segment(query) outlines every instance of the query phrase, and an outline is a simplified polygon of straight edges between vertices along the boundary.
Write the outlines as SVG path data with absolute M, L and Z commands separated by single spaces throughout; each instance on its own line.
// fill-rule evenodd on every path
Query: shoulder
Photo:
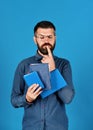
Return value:
M 56 63 L 63 64 L 69 64 L 70 62 L 68 59 L 59 57 L 58 56 L 54 56 L 54 59 Z
M 20 61 L 18 64 L 16 69 L 18 70 L 16 71 L 24 71 L 29 68 L 28 67 L 31 63 L 32 61 L 33 63 L 34 59 L 35 56 L 31 56 L 31 57 L 26 58 Z
M 26 58 L 20 61 L 18 65 L 24 65 L 29 64 L 33 61 L 35 56 L 31 56 L 31 57 Z
M 71 68 L 70 61 L 69 60 L 65 58 L 61 58 L 56 56 L 54 56 L 56 66 L 59 70 L 59 71 L 63 73 L 63 71 L 69 70 L 70 72 Z

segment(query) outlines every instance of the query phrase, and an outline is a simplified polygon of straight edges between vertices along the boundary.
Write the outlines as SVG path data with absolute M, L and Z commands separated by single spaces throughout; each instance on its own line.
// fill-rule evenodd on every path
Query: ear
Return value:
M 35 35 L 33 38 L 35 44 L 37 44 Z

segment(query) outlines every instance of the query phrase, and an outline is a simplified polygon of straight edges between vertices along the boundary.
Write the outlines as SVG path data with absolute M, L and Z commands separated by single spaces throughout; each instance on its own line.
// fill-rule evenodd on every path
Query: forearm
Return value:
M 23 79 L 23 75 L 24 75 L 23 69 L 19 66 L 18 66 L 15 73 L 13 83 L 13 87 L 12 85 L 13 89 L 12 87 L 11 98 L 11 103 L 14 107 L 18 108 L 16 107 L 24 107 L 28 104 L 26 100 L 26 90 L 27 92 L 26 88 L 25 83 Z
M 66 86 L 57 92 L 58 97 L 62 100 L 61 101 L 67 104 L 71 102 L 74 97 L 75 93 L 74 87 L 72 79 L 72 73 L 70 63 L 68 62 L 69 63 L 64 66 L 63 70 L 61 70 L 61 74 L 64 78 L 67 83 L 67 86 Z
M 75 90 L 68 85 L 68 86 L 65 87 L 58 91 L 57 94 L 58 96 L 61 100 L 63 102 L 66 104 L 70 103 L 74 97 L 75 93 Z
M 25 95 L 15 95 L 13 92 L 11 95 L 11 104 L 16 108 L 21 107 L 25 107 L 27 105 L 27 101 L 26 100 Z

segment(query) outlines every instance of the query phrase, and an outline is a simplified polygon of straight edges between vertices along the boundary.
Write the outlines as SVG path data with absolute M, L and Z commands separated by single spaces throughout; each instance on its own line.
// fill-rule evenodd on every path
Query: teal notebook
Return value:
M 58 69 L 53 70 L 55 71 L 50 72 L 50 76 L 51 88 L 50 90 L 45 90 L 41 93 L 41 97 L 44 98 L 50 95 L 59 90 L 67 85 L 67 84 L 63 77 L 60 73 Z

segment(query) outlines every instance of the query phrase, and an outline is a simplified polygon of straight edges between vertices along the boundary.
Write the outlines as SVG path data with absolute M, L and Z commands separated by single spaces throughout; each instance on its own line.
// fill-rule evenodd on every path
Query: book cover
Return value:
M 47 90 L 51 89 L 50 76 L 49 68 L 47 63 L 38 63 L 36 64 L 30 64 L 30 72 L 34 72 L 34 71 L 38 72 L 40 78 L 43 83 L 45 91 L 46 90 Z
M 52 94 L 57 91 L 66 86 L 67 84 L 63 77 L 60 73 L 58 69 L 53 70 L 55 71 L 50 72 L 50 76 L 51 88 L 50 90 L 46 90 L 41 93 L 41 97 L 44 98 L 50 95 L 51 94 Z
M 33 84 L 39 84 L 39 87 L 40 85 L 43 89 L 44 87 L 44 86 L 37 72 L 34 71 L 34 72 L 27 74 L 26 73 L 23 77 L 28 87 L 32 85 Z

